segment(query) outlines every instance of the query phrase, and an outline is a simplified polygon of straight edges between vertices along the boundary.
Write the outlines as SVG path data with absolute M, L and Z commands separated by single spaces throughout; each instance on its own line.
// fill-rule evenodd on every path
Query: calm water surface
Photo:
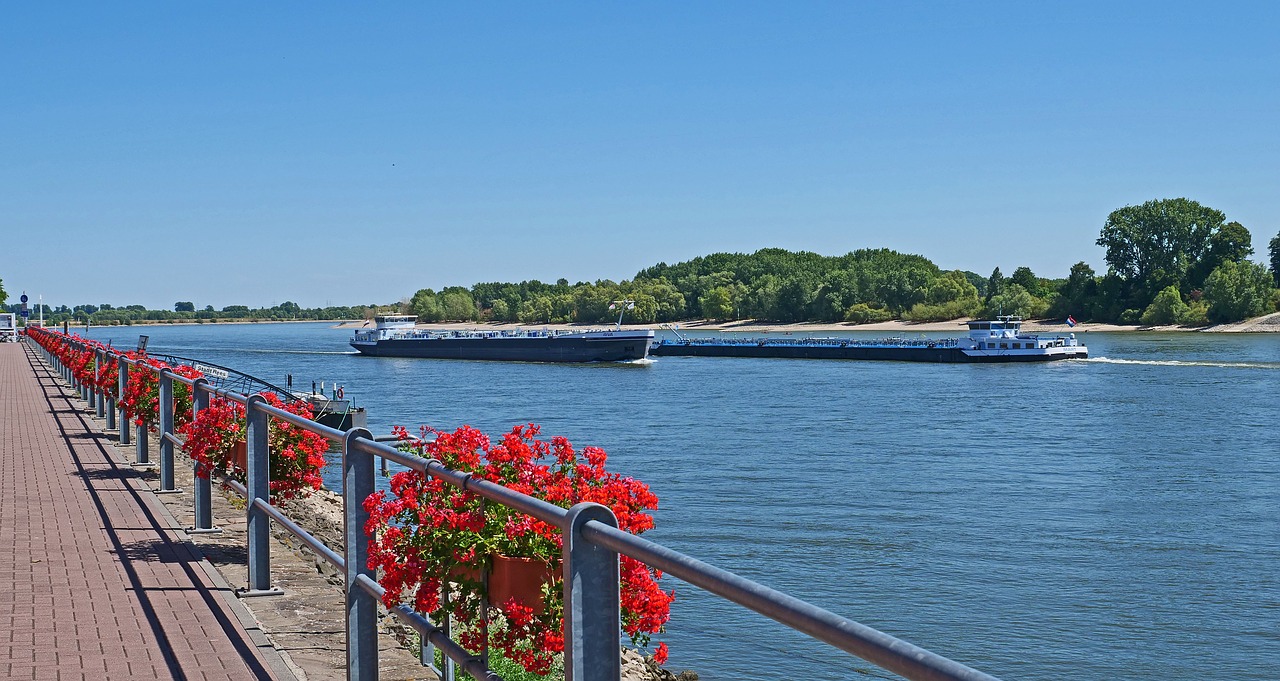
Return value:
M 991 673 L 1010 679 L 1275 679 L 1280 670 L 1280 336 L 1214 334 L 1081 334 L 1094 358 L 1040 365 L 962 365 L 668 357 L 642 365 L 548 365 L 359 357 L 349 352 L 350 331 L 319 324 L 97 328 L 89 336 L 131 347 L 146 332 L 153 350 L 206 359 L 282 384 L 291 372 L 297 385 L 336 381 L 364 407 L 375 434 L 388 434 L 392 425 L 452 427 L 467 423 L 494 434 L 526 422 L 610 452 L 611 468 L 649 482 L 661 499 L 656 529 L 645 536 Z M 673 669 L 696 669 L 703 679 L 842 679 L 891 676 L 669 577 L 678 594 L 667 636 Z

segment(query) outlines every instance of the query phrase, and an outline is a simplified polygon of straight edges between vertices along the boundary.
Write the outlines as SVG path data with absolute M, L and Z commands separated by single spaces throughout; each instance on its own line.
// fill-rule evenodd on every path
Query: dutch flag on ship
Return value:
M 1073 316 L 1069 315 L 1066 320 L 1066 324 L 1070 327 L 1074 327 L 1077 323 Z

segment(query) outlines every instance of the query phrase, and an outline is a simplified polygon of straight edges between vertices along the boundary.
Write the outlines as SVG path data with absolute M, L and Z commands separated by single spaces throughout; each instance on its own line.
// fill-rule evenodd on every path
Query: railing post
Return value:
M 135 451 L 135 466 L 152 466 L 149 459 L 149 435 L 146 420 L 141 414 L 136 414 L 134 437 Z M 150 372 L 153 368 L 144 361 L 140 361 L 135 367 L 136 370 Z
M 123 406 L 131 367 L 122 355 L 118 359 L 118 381 L 116 403 L 119 410 L 118 435 L 118 442 L 122 445 L 130 444 L 130 426 L 128 417 Z
M 94 350 L 95 364 L 94 393 L 95 397 L 96 415 L 99 418 L 103 418 L 106 412 L 105 405 L 105 392 L 100 387 L 103 370 L 103 364 L 105 356 L 105 351 L 99 348 Z
M 90 409 L 97 410 L 96 387 L 96 381 L 91 381 L 83 383 L 83 391 L 87 404 Z M 96 349 L 93 354 L 95 363 L 95 371 L 94 369 L 95 379 L 98 370 L 96 358 Z
M 259 408 L 267 402 L 261 394 L 249 396 L 246 402 L 247 434 L 247 469 L 246 473 L 248 549 L 248 588 L 237 593 L 242 596 L 280 595 L 281 591 L 270 586 L 270 517 L 256 505 L 259 500 L 270 503 L 269 489 L 268 414 Z
M 160 458 L 160 488 L 156 493 L 175 493 L 181 491 L 174 487 L 175 483 L 173 443 L 168 438 L 174 430 L 173 374 L 166 368 L 160 370 L 159 382 Z
M 149 460 L 149 444 L 148 429 L 144 421 L 135 424 L 134 440 L 135 438 L 135 466 L 152 466 Z
M 116 401 L 111 390 L 104 390 L 102 393 L 105 404 L 104 406 L 106 417 L 106 427 L 107 431 L 117 431 Z
M 357 585 L 359 575 L 375 578 L 374 572 L 368 565 L 368 540 L 364 529 L 369 517 L 363 502 L 370 495 L 374 493 L 375 479 L 375 466 L 373 456 L 354 451 L 355 439 L 362 438 L 372 441 L 373 435 L 365 428 L 353 428 L 346 432 L 343 451 L 343 488 L 345 543 L 345 578 L 347 654 L 347 678 L 351 681 L 368 681 L 378 679 L 377 600 Z
M 587 521 L 594 520 L 617 528 L 617 521 L 612 511 L 603 505 L 585 502 L 569 508 L 563 544 L 565 664 L 566 681 L 618 681 L 621 675 L 620 632 L 619 559 L 617 553 L 587 542 L 580 532 Z
M 222 532 L 221 528 L 213 528 L 212 511 L 211 473 L 202 463 L 194 462 L 193 478 L 194 490 L 194 527 L 187 530 L 188 534 L 207 534 Z M 196 419 L 200 411 L 208 407 L 210 395 L 207 390 L 208 382 L 204 377 L 195 380 L 191 388 L 193 397 L 192 420 Z

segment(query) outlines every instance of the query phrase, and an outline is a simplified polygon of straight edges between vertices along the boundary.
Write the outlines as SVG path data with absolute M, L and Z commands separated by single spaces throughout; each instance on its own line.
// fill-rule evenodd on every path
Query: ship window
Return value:
M 1000 343 L 1000 348 L 1003 349 L 1007 349 L 1007 344 L 1003 342 Z

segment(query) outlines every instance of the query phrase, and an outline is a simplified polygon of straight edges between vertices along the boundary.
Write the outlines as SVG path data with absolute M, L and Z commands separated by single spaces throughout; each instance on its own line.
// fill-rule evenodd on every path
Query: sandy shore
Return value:
M 899 321 L 863 324 L 821 322 L 788 324 L 751 320 L 724 322 L 697 320 L 682 322 L 674 325 L 681 333 L 722 332 L 753 334 L 774 334 L 809 335 L 819 333 L 844 332 L 876 332 L 891 336 L 930 332 L 950 332 L 958 335 L 966 332 L 965 319 L 951 321 L 918 323 Z M 1280 332 L 1280 312 L 1237 323 L 1208 326 L 1138 326 L 1091 323 L 1079 323 L 1073 329 L 1060 320 L 1032 320 L 1024 322 L 1023 330 L 1030 333 L 1143 332 L 1204 332 L 1227 333 L 1250 332 Z M 453 330 L 477 329 L 502 330 L 525 328 L 576 329 L 599 327 L 604 325 L 477 323 L 453 323 L 418 324 L 422 328 Z M 372 328 L 373 322 L 356 320 L 339 323 L 336 328 Z M 622 325 L 629 329 L 653 328 L 657 325 Z

